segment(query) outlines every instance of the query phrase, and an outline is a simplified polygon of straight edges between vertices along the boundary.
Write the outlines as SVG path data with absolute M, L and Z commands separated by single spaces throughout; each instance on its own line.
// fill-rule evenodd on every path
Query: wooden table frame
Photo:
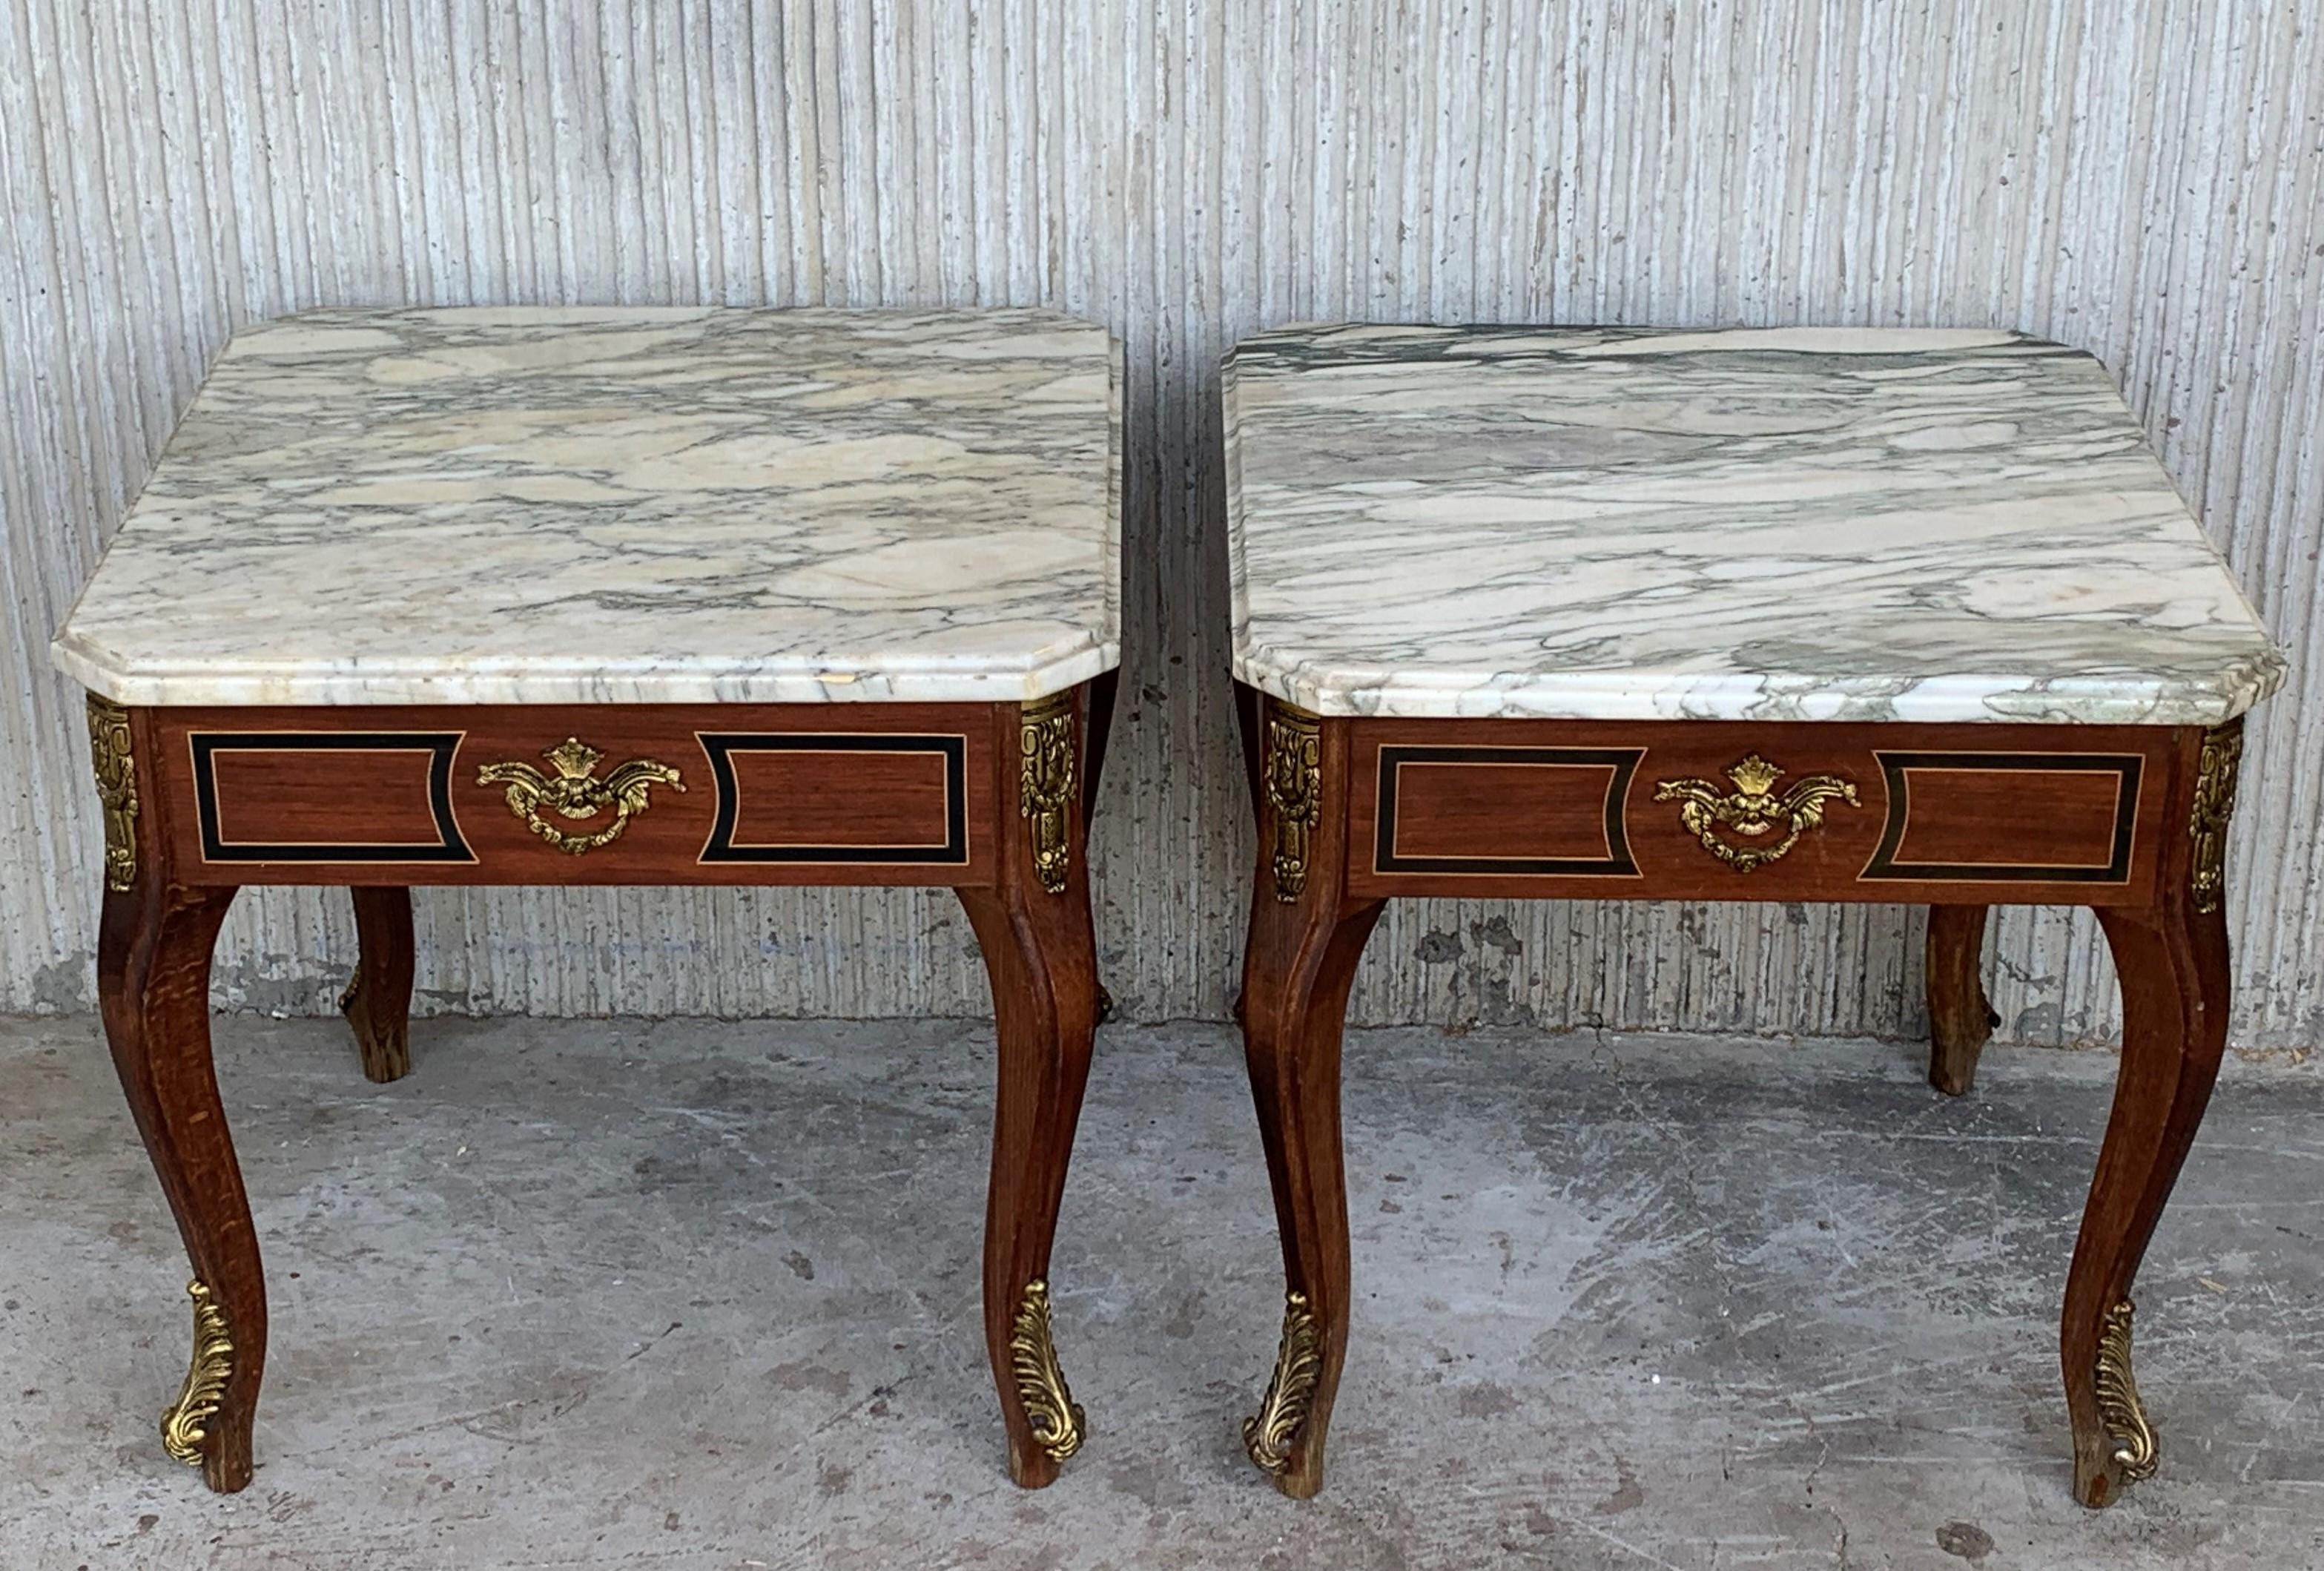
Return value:
M 2241 743 L 2240 719 L 2220 727 L 1323 718 L 1245 688 L 1239 695 L 1259 842 L 1240 1013 L 1288 1278 L 1284 1328 L 1273 1380 L 1243 1435 L 1252 1459 L 1287 1495 L 1311 1497 L 1322 1485 L 1326 1433 L 1346 1350 L 1351 1267 L 1338 1090 L 1344 1006 L 1365 940 L 1390 895 L 1871 901 L 1929 905 L 1926 984 L 1933 1040 L 1930 1079 L 1941 1092 L 1966 1092 L 1993 1024 L 1978 970 L 1987 906 L 1998 903 L 2085 904 L 2094 908 L 2122 977 L 2125 1026 L 2118 1084 L 2068 1278 L 2060 1340 L 2079 1501 L 2097 1508 L 2154 1469 L 2157 1451 L 2131 1369 L 2132 1281 L 2204 1113 L 2224 1047 L 2230 982 L 2221 882 Z
M 1046 1486 L 1081 1443 L 1084 1426 L 1054 1353 L 1046 1277 L 1100 1005 L 1084 847 L 1116 685 L 1113 672 L 1036 703 L 123 708 L 92 694 L 88 717 L 107 848 L 97 974 L 103 1021 L 121 1082 L 191 1261 L 195 1345 L 184 1387 L 161 1421 L 165 1446 L 221 1492 L 247 1486 L 268 1329 L 261 1252 L 212 1066 L 208 986 L 214 938 L 243 883 L 340 884 L 353 891 L 361 954 L 342 1003 L 372 1080 L 404 1075 L 413 953 L 410 884 L 910 884 L 954 888 L 991 972 L 1000 1055 L 982 1273 L 985 1338 L 1005 1420 L 1010 1475 L 1024 1487 Z

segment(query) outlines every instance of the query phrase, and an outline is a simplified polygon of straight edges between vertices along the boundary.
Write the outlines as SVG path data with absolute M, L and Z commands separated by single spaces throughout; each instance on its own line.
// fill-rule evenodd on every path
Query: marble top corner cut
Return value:
M 306 312 L 237 333 L 211 371 L 52 648 L 60 670 L 124 705 L 1025 701 L 1083 682 L 1119 661 L 1119 360 L 1104 328 L 1046 310 L 909 311 L 481 308 Z
M 1897 329 L 1657 330 L 1337 326 L 1271 331 L 1239 345 L 1225 368 L 1225 412 L 1236 674 L 1244 682 L 1322 715 L 2218 725 L 2281 685 L 2284 661 L 2174 488 L 2105 371 L 2087 355 L 2003 331 Z

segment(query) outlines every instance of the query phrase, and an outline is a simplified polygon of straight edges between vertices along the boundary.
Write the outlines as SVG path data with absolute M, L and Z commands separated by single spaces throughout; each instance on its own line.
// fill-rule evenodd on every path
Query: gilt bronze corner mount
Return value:
M 1268 704 L 1264 783 L 1273 823 L 1272 877 L 1277 899 L 1286 903 L 1296 901 L 1305 888 L 1309 866 L 1312 833 L 1321 822 L 1320 721 L 1317 716 L 1280 703 Z
M 2223 902 L 2226 849 L 2228 828 L 2234 809 L 2243 744 L 2241 722 L 2232 722 L 2207 732 L 2202 741 L 2189 829 L 2193 841 L 2190 891 L 2195 910 L 2207 914 L 2219 910 Z
M 1019 720 L 1020 816 L 1030 825 L 1035 871 L 1044 890 L 1061 894 L 1066 888 L 1070 865 L 1069 814 L 1074 786 L 1074 716 L 1070 693 L 1058 693 L 1021 706 Z
M 127 709 L 91 692 L 87 698 L 87 714 L 94 771 L 103 811 L 106 888 L 123 892 L 134 887 L 137 873 L 136 825 L 139 803 L 130 717 Z

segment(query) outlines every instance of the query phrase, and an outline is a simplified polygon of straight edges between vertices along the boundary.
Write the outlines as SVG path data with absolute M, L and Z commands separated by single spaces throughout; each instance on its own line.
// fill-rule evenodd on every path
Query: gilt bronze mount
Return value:
M 1315 716 L 1277 702 L 1268 706 L 1265 788 L 1274 823 L 1273 882 L 1277 898 L 1285 903 L 1296 901 L 1306 884 L 1311 835 L 1321 820 L 1320 725 Z
M 1015 1317 L 1009 1344 L 1013 1376 L 1038 1446 L 1053 1461 L 1063 1462 L 1078 1452 L 1084 1437 L 1086 1419 L 1084 1408 L 1073 1400 L 1054 1346 L 1048 1289 L 1045 1280 L 1037 1280 L 1027 1284 Z
M 92 692 L 86 702 L 94 770 L 104 821 L 106 887 L 115 892 L 125 892 L 134 886 L 137 873 L 136 825 L 139 803 L 130 719 L 127 710 Z
M 2135 1307 L 2126 1298 L 2116 1304 L 2104 1318 L 2096 1365 L 2095 1393 L 2103 1424 L 2115 1444 L 2112 1458 L 2120 1468 L 2125 1482 L 2138 1482 L 2153 1476 L 2159 1465 L 2159 1444 L 2138 1392 L 2132 1364 L 2132 1333 Z
M 208 1287 L 198 1280 L 189 1282 L 187 1291 L 191 1303 L 194 1337 L 189 1367 L 177 1399 L 161 1413 L 159 1428 L 165 1450 L 173 1459 L 197 1467 L 202 1465 L 204 1446 L 208 1437 L 208 1424 L 218 1412 L 231 1372 L 235 1347 L 226 1317 Z
M 1835 799 L 1859 806 L 1856 786 L 1833 775 L 1806 776 L 1778 797 L 1771 790 L 1784 772 L 1754 753 L 1726 771 L 1737 789 L 1728 793 L 1709 781 L 1691 778 L 1659 782 L 1654 795 L 1656 801 L 1679 799 L 1681 820 L 1708 851 L 1740 873 L 1782 859 L 1808 830 L 1822 825 L 1825 802 Z M 1787 825 L 1789 828 L 1777 840 L 1738 846 L 1719 832 L 1722 827 L 1756 843 Z
M 1020 815 L 1031 826 L 1034 867 L 1042 888 L 1052 894 L 1062 893 L 1066 887 L 1070 860 L 1068 821 L 1074 785 L 1073 708 L 1069 694 L 1056 694 L 1023 706 L 1020 714 Z
M 503 784 L 510 811 L 550 846 L 568 855 L 580 855 L 610 844 L 624 832 L 632 817 L 648 809 L 650 788 L 659 783 L 682 793 L 686 790 L 678 769 L 647 758 L 621 763 L 601 781 L 594 775 L 602 753 L 572 735 L 543 753 L 556 772 L 551 776 L 521 761 L 486 764 L 478 769 L 477 785 Z M 570 822 L 586 822 L 609 809 L 615 814 L 611 822 L 591 832 L 567 832 L 549 820 L 543 809 Z
M 1247 1454 L 1259 1468 L 1272 1476 L 1281 1476 L 1290 1468 L 1290 1446 L 1308 1419 L 1321 1371 L 1323 1353 L 1321 1332 L 1305 1293 L 1294 1290 L 1286 1294 L 1277 1358 L 1258 1412 L 1244 1420 L 1242 1436 Z
M 2233 815 L 2243 744 L 2242 725 L 2238 722 L 2208 731 L 2201 744 L 2194 799 L 2188 827 L 2194 843 L 2190 888 L 2196 910 L 2206 913 L 2219 910 L 2223 898 L 2226 848 L 2229 823 Z

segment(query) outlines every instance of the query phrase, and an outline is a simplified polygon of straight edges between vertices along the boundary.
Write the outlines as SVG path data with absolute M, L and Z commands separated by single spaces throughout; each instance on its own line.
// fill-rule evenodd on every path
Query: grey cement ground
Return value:
M 2324 1566 L 2324 1410 L 2318 1393 L 2324 1079 L 2311 1068 L 2233 1063 L 2140 1289 L 2140 1375 L 2164 1439 L 2163 1474 L 2100 1515 L 2070 1503 L 2052 1319 L 2113 1067 L 2107 1056 L 1997 1050 L 1975 1097 L 1950 1103 L 1925 1090 L 1915 1055 L 1897 1047 L 1376 1031 L 1351 1039 L 1348 1082 L 1359 1298 L 1326 1495 L 1304 1506 L 1279 1498 L 1243 1463 L 1234 1433 L 1272 1358 L 1280 1280 L 1263 1173 L 1233 1039 L 1217 1028 L 1104 1032 L 1054 1269 L 1062 1351 L 1093 1435 L 1055 1488 L 1028 1495 L 1006 1483 L 975 1303 L 991 1051 L 979 1024 L 423 1021 L 409 1081 L 370 1088 L 337 1022 L 222 1019 L 218 1053 L 271 1269 L 275 1336 L 251 1490 L 220 1500 L 160 1452 L 152 1416 L 174 1391 L 188 1345 L 179 1245 L 88 1020 L 1 1022 L 0 1566 L 17 1567 L 2283 1567 Z

